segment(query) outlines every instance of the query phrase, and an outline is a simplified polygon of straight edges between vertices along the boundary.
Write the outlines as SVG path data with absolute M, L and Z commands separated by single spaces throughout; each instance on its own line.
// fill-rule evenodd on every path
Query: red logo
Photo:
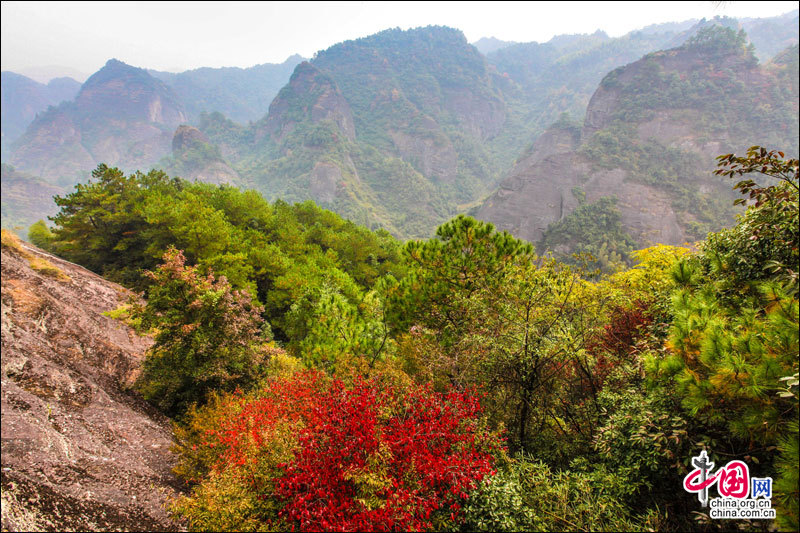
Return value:
M 696 468 L 684 477 L 684 489 L 689 492 L 698 494 L 701 503 L 706 507 L 708 499 L 708 488 L 716 484 L 720 496 L 741 499 L 748 498 L 750 486 L 750 479 L 748 466 L 743 462 L 738 460 L 730 462 L 713 474 L 709 474 L 714 467 L 714 462 L 709 462 L 706 451 L 702 451 L 699 456 L 692 458 L 692 465 Z

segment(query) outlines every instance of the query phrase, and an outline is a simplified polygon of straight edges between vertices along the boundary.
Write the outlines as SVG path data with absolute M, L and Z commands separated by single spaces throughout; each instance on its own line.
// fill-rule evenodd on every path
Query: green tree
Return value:
M 532 252 L 532 246 L 513 237 L 507 232 L 496 232 L 494 226 L 463 215 L 459 216 L 437 228 L 436 238 L 425 241 L 410 241 L 403 249 L 403 257 L 409 266 L 409 273 L 390 293 L 391 315 L 394 325 L 402 330 L 406 330 L 416 323 L 436 329 L 456 339 L 465 324 L 470 319 L 463 304 L 483 288 L 496 288 L 501 286 L 508 273 L 507 267 L 514 261 L 524 261 Z
M 137 386 L 145 398 L 170 415 L 180 415 L 192 404 L 204 401 L 209 392 L 217 390 L 229 390 L 250 385 L 259 377 L 270 351 L 267 341 L 268 326 L 260 316 L 261 307 L 254 305 L 246 292 L 234 290 L 224 277 L 217 278 L 211 273 L 203 276 L 196 267 L 188 267 L 183 253 L 171 247 L 163 257 L 164 263 L 153 272 L 146 272 L 146 276 L 152 281 L 147 293 L 147 303 L 134 305 L 132 315 L 134 319 L 141 320 L 141 327 L 155 330 L 155 345 L 148 351 Z
M 54 235 L 50 229 L 47 226 L 43 220 L 40 220 L 31 225 L 28 231 L 28 238 L 33 244 L 44 250 L 48 251 L 52 251 L 52 243 L 54 239 Z

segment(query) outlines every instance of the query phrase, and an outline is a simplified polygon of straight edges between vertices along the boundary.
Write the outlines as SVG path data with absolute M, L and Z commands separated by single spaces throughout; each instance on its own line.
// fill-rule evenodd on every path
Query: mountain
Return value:
M 583 125 L 560 119 L 522 156 L 494 194 L 477 211 L 476 215 L 522 238 L 558 252 L 597 250 L 604 243 L 613 248 L 606 231 L 628 246 L 643 246 L 654 243 L 678 244 L 696 239 L 733 221 L 731 181 L 711 176 L 717 154 L 743 151 L 753 144 L 779 148 L 793 155 L 798 153 L 798 77 L 796 45 L 765 65 L 759 65 L 743 33 L 719 25 L 703 29 L 681 47 L 654 53 L 608 74 L 592 96 Z
M 32 79 L 40 83 L 45 84 L 49 83 L 53 79 L 66 77 L 71 78 L 81 83 L 85 82 L 90 75 L 82 71 L 74 68 L 57 65 L 47 65 L 49 66 L 29 67 L 15 70 L 20 74 Z
M 795 10 L 780 16 L 767 18 L 745 19 L 740 20 L 742 27 L 747 33 L 751 41 L 755 45 L 757 58 L 762 61 L 766 61 L 800 40 L 800 10 Z
M 297 66 L 288 84 L 277 94 L 266 116 L 248 128 L 228 123 L 221 115 L 206 116 L 200 127 L 248 183 L 270 196 L 292 201 L 312 199 L 368 227 L 381 226 L 400 236 L 426 236 L 440 223 L 456 212 L 458 204 L 469 202 L 485 193 L 495 177 L 489 168 L 485 142 L 502 130 L 506 112 L 502 97 L 494 85 L 485 58 L 468 42 L 460 31 L 442 27 L 427 27 L 407 31 L 389 30 L 362 39 L 344 42 L 316 54 L 314 59 Z
M 177 126 L 187 121 L 186 113 L 179 99 L 169 87 L 143 70 L 112 59 L 84 83 L 74 101 L 66 102 L 39 115 L 15 145 L 9 161 L 20 170 L 39 176 L 48 181 L 62 185 L 69 185 L 85 178 L 85 174 L 101 162 L 131 170 L 148 167 L 170 153 L 173 134 Z
M 183 104 L 190 122 L 195 123 L 202 112 L 220 112 L 236 122 L 244 123 L 260 119 L 265 113 L 273 99 L 288 80 L 295 66 L 304 60 L 300 55 L 293 55 L 281 64 L 262 64 L 247 68 L 228 67 L 222 68 L 201 68 L 180 73 L 171 73 L 148 70 L 150 74 L 162 81 L 173 90 Z
M 645 32 L 632 32 L 622 37 L 612 38 L 600 31 L 590 34 L 557 36 L 545 43 L 521 43 L 490 53 L 488 60 L 493 69 L 496 83 L 503 92 L 508 107 L 508 120 L 503 132 L 492 141 L 490 149 L 496 154 L 497 169 L 506 171 L 525 148 L 564 112 L 581 121 L 592 94 L 602 79 L 609 71 L 637 60 L 646 54 L 661 49 L 677 35 L 676 27 L 658 28 Z
M 63 101 L 72 100 L 80 89 L 80 83 L 71 78 L 56 78 L 49 81 L 46 85 L 14 72 L 5 71 L 0 74 L 0 88 L 2 112 L 0 116 L 0 127 L 2 142 L 2 155 L 5 160 L 12 143 L 22 135 L 29 124 L 33 121 L 37 114 L 44 111 L 50 106 L 56 105 Z
M 171 472 L 175 460 L 169 449 L 173 441 L 170 421 L 128 390 L 138 374 L 143 357 L 152 340 L 138 334 L 129 327 L 103 314 L 126 302 L 131 292 L 78 266 L 45 253 L 2 230 L 2 426 L 2 527 L 3 531 L 96 530 L 179 530 L 179 526 L 168 517 L 166 505 L 180 487 Z
M 217 184 L 237 184 L 241 179 L 221 155 L 217 147 L 211 145 L 207 137 L 199 130 L 191 126 L 182 125 L 178 127 L 173 137 L 171 155 L 163 159 L 159 164 L 169 175 L 181 177 L 185 179 Z
M 477 48 L 479 52 L 485 55 L 498 50 L 518 43 L 514 41 L 505 41 L 492 37 L 488 38 L 484 37 L 472 43 L 471 44 Z
M 603 77 L 613 69 L 635 61 L 652 52 L 681 46 L 702 28 L 717 25 L 728 26 L 737 30 L 744 28 L 755 48 L 756 57 L 765 62 L 779 51 L 798 42 L 797 11 L 777 17 L 738 20 L 726 17 L 651 25 L 618 38 L 611 38 L 601 31 L 588 35 L 559 35 L 545 43 L 518 43 L 487 54 L 490 64 L 496 71 L 496 83 L 502 90 L 508 109 L 508 120 L 503 132 L 491 141 L 490 150 L 495 153 L 498 167 L 505 171 L 529 143 L 565 112 L 582 122 L 590 98 Z
M 19 172 L 9 165 L 3 163 L 0 168 L 0 175 L 2 190 L 2 227 L 7 229 L 22 228 L 17 231 L 24 235 L 29 226 L 39 220 L 47 220 L 48 216 L 55 215 L 58 209 L 53 200 L 53 196 L 65 194 L 66 189 L 46 182 L 36 177 Z

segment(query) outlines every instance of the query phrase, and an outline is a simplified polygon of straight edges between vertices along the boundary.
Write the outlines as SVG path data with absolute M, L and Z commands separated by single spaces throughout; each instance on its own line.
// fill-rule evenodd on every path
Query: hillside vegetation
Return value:
M 191 184 L 156 171 L 129 175 L 103 165 L 71 194 L 56 200 L 61 209 L 51 235 L 43 236 L 38 244 L 143 291 L 145 299 L 122 305 L 113 315 L 154 338 L 135 388 L 175 420 L 177 473 L 186 481 L 188 492 L 173 502 L 170 510 L 196 530 L 587 530 L 714 530 L 718 527 L 760 528 L 754 521 L 714 522 L 681 482 L 692 468 L 688 460 L 703 448 L 717 465 L 737 458 L 759 477 L 772 476 L 778 529 L 797 529 L 798 377 L 798 160 L 754 146 L 744 154 L 718 157 L 720 179 L 733 179 L 747 209 L 734 226 L 708 235 L 695 250 L 661 245 L 633 252 L 634 266 L 603 276 L 535 254 L 532 246 L 486 223 L 461 215 L 440 226 L 434 238 L 399 244 L 388 233 L 361 228 L 308 202 L 291 206 L 223 185 Z

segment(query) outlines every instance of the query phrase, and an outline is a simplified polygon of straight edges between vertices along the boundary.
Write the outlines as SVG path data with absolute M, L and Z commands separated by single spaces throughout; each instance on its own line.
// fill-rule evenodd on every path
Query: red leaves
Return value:
M 255 467 L 255 458 L 278 422 L 287 421 L 299 428 L 294 456 L 290 462 L 274 466 L 282 473 L 272 478 L 273 496 L 284 504 L 280 515 L 293 529 L 342 531 L 411 530 L 432 529 L 435 514 L 456 521 L 468 493 L 484 476 L 494 474 L 492 453 L 500 445 L 477 423 L 481 409 L 477 398 L 465 392 L 436 393 L 429 387 L 415 387 L 402 391 L 370 381 L 359 380 L 349 388 L 339 381 L 327 383 L 319 372 L 307 371 L 287 380 L 273 383 L 264 392 L 264 398 L 247 403 L 237 418 L 230 421 L 216 438 L 228 448 L 221 467 L 242 468 L 246 461 Z

